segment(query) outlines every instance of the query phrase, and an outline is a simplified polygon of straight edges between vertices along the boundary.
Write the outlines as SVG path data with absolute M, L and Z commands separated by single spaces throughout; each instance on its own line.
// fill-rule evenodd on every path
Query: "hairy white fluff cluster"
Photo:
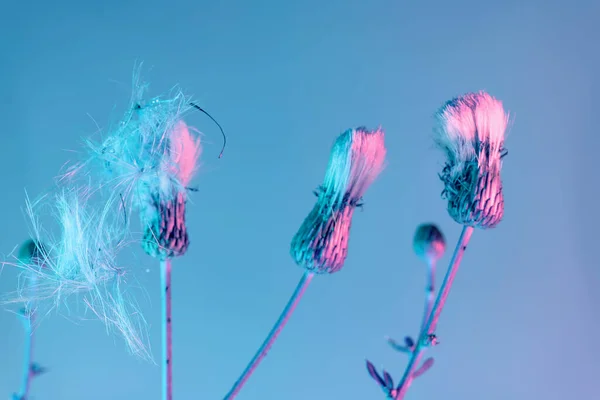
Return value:
M 145 324 L 130 298 L 123 293 L 122 286 L 126 278 L 125 269 L 118 264 L 117 256 L 126 244 L 122 239 L 121 230 L 116 219 L 109 218 L 107 214 L 111 212 L 109 207 L 95 208 L 91 203 L 91 193 L 88 188 L 62 189 L 53 196 L 46 196 L 35 202 L 27 201 L 26 209 L 31 226 L 31 238 L 33 242 L 43 244 L 37 247 L 35 261 L 28 257 L 16 258 L 11 262 L 5 262 L 23 270 L 27 279 L 21 279 L 18 291 L 7 296 L 3 302 L 33 304 L 47 312 L 58 308 L 62 305 L 68 306 L 68 300 L 74 295 L 80 296 L 87 308 L 99 317 L 106 325 L 109 330 L 115 330 L 121 333 L 131 351 L 145 358 L 151 358 L 144 338 Z M 40 216 L 50 212 L 56 223 L 54 230 L 40 223 Z M 27 284 L 32 273 L 36 282 L 34 286 Z
M 89 153 L 85 161 L 71 167 L 61 178 L 59 191 L 55 196 L 49 195 L 34 203 L 27 201 L 27 211 L 31 224 L 31 240 L 44 244 L 36 261 L 42 261 L 43 269 L 37 263 L 16 258 L 10 263 L 37 277 L 35 287 L 26 284 L 30 279 L 23 279 L 18 291 L 8 296 L 4 302 L 23 303 L 54 309 L 74 294 L 111 329 L 121 333 L 131 351 L 145 358 L 150 358 L 145 339 L 145 323 L 141 314 L 136 309 L 133 297 L 126 295 L 126 270 L 117 263 L 117 255 L 127 244 L 130 237 L 130 215 L 136 213 L 140 215 L 145 237 L 139 239 L 144 248 L 177 244 L 181 253 L 188 247 L 184 216 L 188 185 L 196 171 L 201 149 L 199 133 L 188 128 L 182 118 L 185 113 L 194 107 L 178 87 L 166 96 L 145 100 L 148 85 L 140 81 L 139 69 L 134 75 L 132 99 L 124 118 L 99 141 L 87 140 L 86 146 Z M 50 212 L 54 216 L 58 229 L 47 229 L 39 220 Z M 169 215 L 161 215 L 161 210 L 172 211 L 174 203 L 177 207 L 177 221 L 167 220 Z M 174 225 L 179 230 L 163 232 Z M 157 236 L 155 244 L 148 239 Z
M 131 214 L 135 211 L 141 213 L 143 226 L 154 217 L 158 207 L 157 202 L 166 203 L 186 195 L 189 183 L 197 169 L 197 163 L 201 153 L 200 134 L 187 126 L 183 120 L 183 115 L 193 108 L 188 97 L 176 86 L 167 96 L 144 100 L 148 85 L 140 81 L 140 76 L 138 71 L 134 76 L 132 97 L 127 111 L 115 128 L 111 128 L 101 141 L 86 140 L 86 145 L 90 153 L 88 160 L 69 169 L 63 177 L 68 179 L 93 176 L 98 182 L 106 199 L 105 203 L 117 207 L 113 212 Z
M 116 189 L 121 189 L 125 193 L 131 193 L 138 206 L 143 206 L 147 193 L 157 194 L 166 199 L 172 199 L 176 193 L 184 191 L 194 172 L 197 160 L 200 154 L 200 141 L 198 137 L 194 137 L 182 120 L 182 114 L 189 109 L 188 100 L 180 91 L 171 98 L 166 100 L 155 99 L 146 104 L 139 99 L 132 107 L 118 129 L 113 132 L 98 146 L 92 146 L 95 156 L 102 161 L 106 170 Z

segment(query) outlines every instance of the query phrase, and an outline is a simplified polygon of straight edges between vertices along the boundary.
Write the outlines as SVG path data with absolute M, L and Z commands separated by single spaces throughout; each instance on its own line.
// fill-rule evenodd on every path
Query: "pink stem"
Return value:
M 423 328 L 404 374 L 396 390 L 395 400 L 403 400 L 406 393 L 412 382 L 414 371 L 419 364 L 425 349 L 424 347 L 428 340 L 427 336 L 434 333 L 436 328 L 439 317 L 444 306 L 453 283 L 455 277 L 472 234 L 474 228 L 467 226 L 463 226 L 463 229 L 451 260 L 450 265 L 445 276 L 427 324 Z
M 243 372 L 223 400 L 233 400 L 237 395 L 262 360 L 267 354 L 273 344 L 284 327 L 301 299 L 313 276 L 313 273 L 305 272 L 280 316 L 265 340 Z
M 162 330 L 162 400 L 172 400 L 172 335 L 171 290 L 171 260 L 168 258 L 160 263 L 161 277 Z

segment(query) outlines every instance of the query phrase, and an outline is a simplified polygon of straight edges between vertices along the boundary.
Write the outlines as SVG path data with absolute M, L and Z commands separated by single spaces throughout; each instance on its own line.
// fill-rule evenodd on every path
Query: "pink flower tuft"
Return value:
M 173 174 L 177 176 L 182 186 L 188 185 L 197 169 L 197 163 L 202 151 L 200 137 L 194 137 L 190 132 L 188 127 L 184 121 L 178 121 L 170 133 L 170 160 L 174 169 Z

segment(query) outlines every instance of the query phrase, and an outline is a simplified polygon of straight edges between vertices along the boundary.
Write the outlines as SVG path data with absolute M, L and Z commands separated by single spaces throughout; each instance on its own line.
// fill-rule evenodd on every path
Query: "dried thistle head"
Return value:
M 421 224 L 416 231 L 413 240 L 413 248 L 417 256 L 429 264 L 437 262 L 443 255 L 446 249 L 446 244 L 444 236 L 439 228 L 433 224 Z
M 162 177 L 160 188 L 143 187 L 146 201 L 141 207 L 141 217 L 144 228 L 144 236 L 142 245 L 147 254 L 162 260 L 172 257 L 183 255 L 187 250 L 189 242 L 185 219 L 186 204 L 187 196 L 186 189 L 196 169 L 196 165 L 201 151 L 200 140 L 191 135 L 186 125 L 182 120 L 170 132 L 167 138 L 169 145 L 169 150 L 163 161 L 164 169 L 170 174 Z
M 509 116 L 504 110 L 501 102 L 485 92 L 467 94 L 447 102 L 436 114 L 437 124 L 435 131 L 435 141 L 447 156 L 446 164 L 440 176 L 445 186 L 442 196 L 448 200 L 448 213 L 459 224 L 486 229 L 494 227 L 501 221 L 504 211 L 504 202 L 500 174 L 502 163 L 502 158 L 505 153 L 504 142 Z
M 144 234 L 142 246 L 148 254 L 162 259 L 183 254 L 189 245 L 185 224 L 185 208 L 188 186 L 196 170 L 201 150 L 199 133 L 189 128 L 183 121 L 183 115 L 194 107 L 188 98 L 176 87 L 170 95 L 145 101 L 144 95 L 148 85 L 140 81 L 139 74 L 134 74 L 133 94 L 129 109 L 116 128 L 100 143 L 87 142 L 92 153 L 92 170 L 98 166 L 103 172 L 101 181 L 108 197 L 107 204 L 116 205 L 128 214 L 135 210 L 140 215 Z M 129 227 L 124 226 L 124 232 Z
M 62 189 L 54 196 L 46 196 L 33 203 L 27 199 L 27 212 L 31 226 L 31 239 L 21 249 L 14 262 L 4 262 L 20 269 L 29 276 L 33 274 L 35 285 L 29 285 L 30 279 L 20 279 L 18 291 L 4 297 L 2 303 L 35 303 L 37 307 L 49 312 L 75 296 L 84 302 L 86 308 L 94 313 L 106 324 L 107 328 L 119 331 L 125 339 L 129 349 L 134 353 L 146 358 L 151 358 L 141 334 L 145 322 L 129 298 L 122 292 L 120 286 L 126 277 L 125 270 L 117 264 L 117 255 L 126 243 L 120 241 L 121 230 L 113 225 L 114 219 L 110 217 L 110 208 L 97 210 L 90 202 L 90 193 L 87 188 Z M 40 222 L 47 212 L 54 216 L 56 221 L 56 229 L 50 229 Z
M 291 254 L 297 264 L 311 272 L 320 274 L 337 272 L 341 269 L 347 256 L 348 240 L 354 209 L 359 205 L 363 195 L 383 169 L 386 152 L 384 144 L 384 133 L 381 129 L 370 131 L 362 127 L 345 131 L 336 140 L 332 149 L 324 181 L 317 192 L 318 200 L 292 240 L 291 247 Z

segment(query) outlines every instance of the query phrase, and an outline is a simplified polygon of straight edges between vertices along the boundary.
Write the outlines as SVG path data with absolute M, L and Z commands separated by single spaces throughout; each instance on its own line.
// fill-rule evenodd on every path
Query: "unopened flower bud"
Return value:
M 439 260 L 444 254 L 446 247 L 445 239 L 442 233 L 436 225 L 432 224 L 422 224 L 417 228 L 413 242 L 413 247 L 416 255 L 428 263 L 433 263 Z
M 44 257 L 44 248 L 43 244 L 30 239 L 27 239 L 21 246 L 18 253 L 18 258 L 21 262 L 28 263 L 39 264 L 43 261 Z

